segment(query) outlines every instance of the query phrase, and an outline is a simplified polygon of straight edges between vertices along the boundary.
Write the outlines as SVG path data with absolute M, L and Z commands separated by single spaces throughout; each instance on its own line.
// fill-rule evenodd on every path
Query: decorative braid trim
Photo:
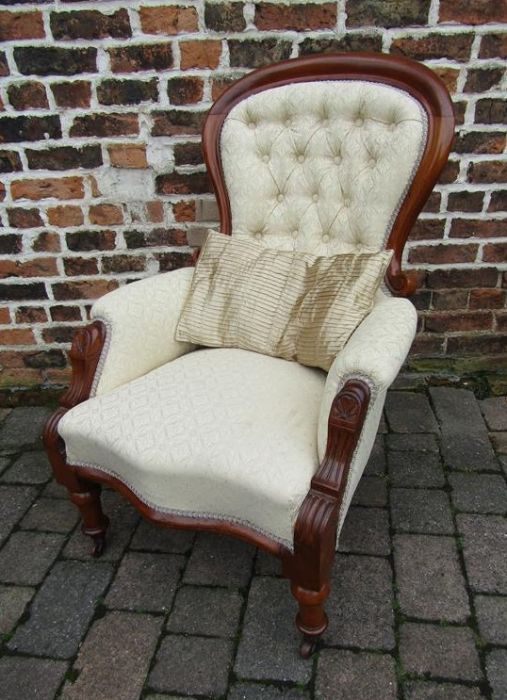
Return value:
M 104 317 L 98 316 L 93 318 L 93 320 L 102 322 L 106 328 L 106 336 L 93 380 L 89 398 L 96 396 L 97 389 L 105 366 L 111 343 L 112 337 L 112 325 L 108 319 L 107 321 Z
M 220 522 L 232 523 L 243 526 L 280 544 L 292 552 L 295 549 L 293 543 L 251 523 L 250 521 L 233 516 L 206 512 L 190 511 L 164 507 L 157 504 L 147 498 L 134 486 L 113 470 L 96 464 L 79 461 L 73 461 L 69 466 L 80 468 L 80 467 L 96 469 L 116 478 L 127 487 L 147 506 L 161 513 L 169 514 L 191 518 L 204 518 L 213 520 Z

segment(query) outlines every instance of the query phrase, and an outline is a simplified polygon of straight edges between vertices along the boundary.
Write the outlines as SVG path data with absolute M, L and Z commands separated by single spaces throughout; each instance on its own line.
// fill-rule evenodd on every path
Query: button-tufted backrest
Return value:
M 222 166 L 231 209 L 232 232 L 252 236 L 267 246 L 322 255 L 359 251 L 378 251 L 384 247 L 398 210 L 416 171 L 426 144 L 427 116 L 420 103 L 408 93 L 396 87 L 366 80 L 321 80 L 295 83 L 267 89 L 247 97 L 234 106 L 224 120 L 220 141 Z

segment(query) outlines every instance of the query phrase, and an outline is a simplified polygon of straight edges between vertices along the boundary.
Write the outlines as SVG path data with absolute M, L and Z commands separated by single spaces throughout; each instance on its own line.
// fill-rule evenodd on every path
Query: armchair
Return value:
M 77 333 L 70 352 L 73 374 L 71 385 L 45 427 L 44 441 L 57 480 L 67 488 L 83 519 L 83 532 L 93 538 L 97 557 L 103 550 L 108 521 L 101 508 L 100 484 L 108 484 L 120 492 L 148 519 L 168 527 L 210 530 L 242 538 L 281 558 L 283 571 L 300 608 L 295 622 L 303 635 L 301 654 L 308 657 L 328 624 L 324 606 L 329 590 L 330 571 L 341 526 L 371 450 L 389 385 L 395 378 L 409 350 L 416 328 L 416 312 L 410 301 L 389 295 L 408 296 L 415 290 L 415 278 L 401 269 L 403 248 L 411 228 L 446 161 L 453 135 L 454 122 L 451 102 L 443 84 L 429 69 L 409 60 L 374 54 L 338 54 L 290 60 L 254 71 L 234 84 L 212 107 L 203 130 L 203 150 L 218 202 L 222 233 L 251 235 L 267 246 L 327 255 L 343 252 L 394 250 L 383 291 L 378 293 L 373 310 L 356 329 L 326 375 L 324 371 L 238 349 L 201 349 L 174 340 L 174 330 L 193 275 L 190 267 L 140 281 L 101 297 L 93 306 L 91 324 Z

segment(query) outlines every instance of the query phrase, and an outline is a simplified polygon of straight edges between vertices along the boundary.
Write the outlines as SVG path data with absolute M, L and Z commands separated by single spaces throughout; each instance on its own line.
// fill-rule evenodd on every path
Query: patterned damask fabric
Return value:
M 266 90 L 246 98 L 232 109 L 225 121 L 221 137 L 222 164 L 231 205 L 233 232 L 249 236 L 270 247 L 322 255 L 359 251 L 377 251 L 383 248 L 398 209 L 414 174 L 426 142 L 427 118 L 422 106 L 406 92 L 374 82 L 341 80 L 299 83 Z
M 373 309 L 352 335 L 343 350 L 339 353 L 328 374 L 320 409 L 318 444 L 319 458 L 324 456 L 327 440 L 327 426 L 330 407 L 335 396 L 348 378 L 357 377 L 364 379 L 369 383 L 372 391 L 372 397 L 362 433 L 351 466 L 340 513 L 339 532 L 342 526 L 351 501 L 367 462 L 375 439 L 385 400 L 386 391 L 396 377 L 408 353 L 416 331 L 417 321 L 417 313 L 411 302 L 405 299 L 387 297 L 379 292 L 377 302 Z
M 88 400 L 67 412 L 58 427 L 65 442 L 69 463 L 92 465 L 115 475 L 137 493 L 142 500 L 164 510 L 241 521 L 291 546 L 294 521 L 318 465 L 317 448 L 317 428 L 320 405 L 326 377 L 324 372 L 280 359 L 237 349 L 196 350 L 112 391 Z
M 146 373 L 159 366 L 176 358 L 192 349 L 192 345 L 174 340 L 174 331 L 191 283 L 193 268 L 183 268 L 145 279 L 120 288 L 102 297 L 94 303 L 92 310 L 92 318 L 104 321 L 108 330 L 106 344 L 102 355 L 93 389 L 95 394 L 99 395 L 107 392 Z

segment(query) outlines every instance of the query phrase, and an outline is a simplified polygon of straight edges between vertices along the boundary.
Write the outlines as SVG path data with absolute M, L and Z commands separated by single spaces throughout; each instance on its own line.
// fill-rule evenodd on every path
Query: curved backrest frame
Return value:
M 416 288 L 416 276 L 401 269 L 403 249 L 413 224 L 429 196 L 447 160 L 454 134 L 454 115 L 451 101 L 445 85 L 430 69 L 412 60 L 383 54 L 363 53 L 318 55 L 288 60 L 258 69 L 241 78 L 220 96 L 207 115 L 203 130 L 203 148 L 205 161 L 215 193 L 218 205 L 222 232 L 230 235 L 232 231 L 231 209 L 222 166 L 220 143 L 221 133 L 224 122 L 233 107 L 243 100 L 264 90 L 302 82 L 325 80 L 361 80 L 381 83 L 405 91 L 417 100 L 426 112 L 428 124 L 426 144 L 415 175 L 395 219 L 385 247 L 394 251 L 392 260 L 386 275 L 386 283 L 394 294 L 404 296 L 412 294 Z

